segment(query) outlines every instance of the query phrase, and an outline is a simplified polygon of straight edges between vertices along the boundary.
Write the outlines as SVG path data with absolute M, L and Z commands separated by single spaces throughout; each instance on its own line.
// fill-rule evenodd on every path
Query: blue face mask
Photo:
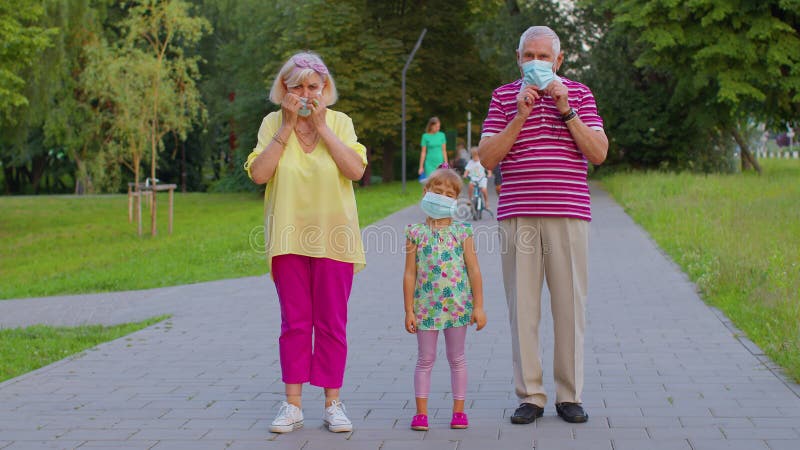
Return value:
M 308 99 L 301 96 L 300 100 L 302 105 L 300 109 L 298 111 L 298 115 L 302 117 L 306 117 L 310 115 L 311 111 L 308 107 Z
M 431 192 L 427 192 L 420 203 L 421 208 L 426 215 L 434 219 L 450 218 L 454 216 L 456 211 L 456 199 Z
M 539 89 L 545 89 L 553 80 L 558 78 L 553 71 L 553 62 L 538 60 L 531 60 L 522 64 L 521 68 L 523 73 L 523 79 L 525 84 L 535 86 Z

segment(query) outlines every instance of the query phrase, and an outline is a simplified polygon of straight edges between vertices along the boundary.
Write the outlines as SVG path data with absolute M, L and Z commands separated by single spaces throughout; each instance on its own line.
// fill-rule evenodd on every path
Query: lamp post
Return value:
M 402 165 L 402 193 L 406 193 L 406 94 L 406 72 L 414 56 L 421 44 L 423 38 L 427 31 L 427 28 L 424 28 L 421 33 L 413 49 L 408 58 L 402 71 L 401 89 L 402 93 L 401 107 L 402 111 Z
M 471 111 L 467 111 L 467 124 L 466 147 L 468 152 L 472 151 L 471 150 Z

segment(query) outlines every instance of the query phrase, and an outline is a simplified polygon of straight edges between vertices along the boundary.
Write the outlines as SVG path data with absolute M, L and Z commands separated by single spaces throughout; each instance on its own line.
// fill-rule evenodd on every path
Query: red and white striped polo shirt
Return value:
M 587 181 L 588 161 L 578 149 L 551 96 L 545 94 L 535 105 L 512 147 L 500 164 L 503 180 L 496 219 L 501 220 L 519 216 L 542 216 L 575 218 L 591 221 L 590 196 Z M 493 93 L 486 119 L 483 124 L 482 137 L 488 137 L 502 132 L 517 113 L 516 98 L 521 89 L 522 79 L 497 88 Z M 569 91 L 569 103 L 584 123 L 591 128 L 603 130 L 603 121 L 599 116 L 594 98 L 589 88 L 580 83 L 561 77 L 561 81 Z

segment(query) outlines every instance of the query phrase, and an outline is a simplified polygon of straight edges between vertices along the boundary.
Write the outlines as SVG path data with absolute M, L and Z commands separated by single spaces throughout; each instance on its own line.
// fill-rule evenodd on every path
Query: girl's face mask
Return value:
M 521 64 L 521 69 L 523 73 L 523 79 L 525 84 L 535 86 L 541 90 L 545 89 L 554 79 L 560 79 L 553 71 L 553 62 L 540 60 L 531 60 Z
M 424 196 L 420 204 L 423 211 L 428 216 L 434 219 L 441 219 L 454 217 L 456 210 L 456 199 L 443 195 L 431 192 L 427 192 Z

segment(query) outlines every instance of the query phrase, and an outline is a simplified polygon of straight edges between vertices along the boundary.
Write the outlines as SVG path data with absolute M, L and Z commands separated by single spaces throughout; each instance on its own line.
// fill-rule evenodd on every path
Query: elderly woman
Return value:
M 303 52 L 294 55 L 283 65 L 274 82 L 269 99 L 282 109 L 265 116 L 259 129 L 257 145 L 245 162 L 245 169 L 255 184 L 267 183 L 265 198 L 265 224 L 267 265 L 275 284 L 279 300 L 282 324 L 279 345 L 280 360 L 286 398 L 270 428 L 273 433 L 286 433 L 303 426 L 302 385 L 307 382 L 325 389 L 324 421 L 331 432 L 352 431 L 352 425 L 339 398 L 347 355 L 346 323 L 348 302 L 354 273 L 364 267 L 365 261 L 352 182 L 361 178 L 367 164 L 365 147 L 358 142 L 351 119 L 346 114 L 328 109 L 337 99 L 336 87 L 327 67 L 316 53 Z

